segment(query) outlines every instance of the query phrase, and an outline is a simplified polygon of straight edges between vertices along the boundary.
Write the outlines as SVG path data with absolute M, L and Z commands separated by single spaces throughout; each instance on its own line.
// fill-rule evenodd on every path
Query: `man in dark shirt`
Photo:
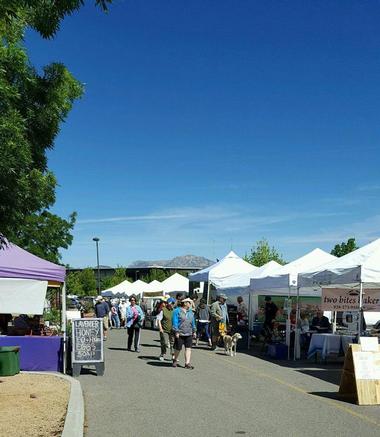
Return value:
M 314 330 L 321 333 L 328 332 L 331 330 L 331 326 L 329 321 L 327 317 L 323 315 L 322 311 L 317 311 L 316 315 L 312 320 L 311 326 L 311 330 Z
M 273 303 L 270 296 L 266 296 L 265 299 L 265 307 L 264 312 L 265 310 L 265 316 L 264 327 L 269 327 L 272 331 L 273 327 L 273 322 L 276 316 L 278 309 L 278 308 L 275 303 Z
M 108 304 L 104 300 L 102 296 L 98 296 L 96 299 L 95 310 L 95 314 L 97 318 L 102 318 L 103 320 L 103 332 L 104 336 L 103 337 L 105 341 L 107 338 L 109 319 L 109 308 Z

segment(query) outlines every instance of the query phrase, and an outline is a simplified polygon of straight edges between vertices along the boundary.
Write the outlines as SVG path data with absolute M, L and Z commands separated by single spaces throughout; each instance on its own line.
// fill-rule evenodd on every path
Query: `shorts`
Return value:
M 177 338 L 175 338 L 174 347 L 175 350 L 180 351 L 181 351 L 183 346 L 185 346 L 185 348 L 191 348 L 193 340 L 192 335 L 187 335 L 189 336 L 180 336 Z
M 108 315 L 107 315 L 103 317 L 103 330 L 107 331 L 108 329 L 109 323 L 109 319 Z

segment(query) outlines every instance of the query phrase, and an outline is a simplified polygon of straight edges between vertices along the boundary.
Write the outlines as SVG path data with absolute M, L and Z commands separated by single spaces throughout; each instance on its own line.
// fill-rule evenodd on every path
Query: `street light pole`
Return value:
M 100 274 L 99 257 L 99 246 L 98 244 L 100 239 L 98 237 L 94 237 L 93 240 L 94 241 L 96 242 L 97 262 L 97 284 L 98 294 L 100 294 Z

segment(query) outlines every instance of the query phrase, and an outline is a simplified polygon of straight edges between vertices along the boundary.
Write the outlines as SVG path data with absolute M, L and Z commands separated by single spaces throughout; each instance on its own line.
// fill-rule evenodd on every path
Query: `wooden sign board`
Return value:
M 339 390 L 339 394 L 351 396 L 359 405 L 380 405 L 380 345 L 377 346 L 377 351 L 362 351 L 361 344 L 351 344 L 346 354 L 342 376 Z
M 104 372 L 104 361 L 103 338 L 103 320 L 100 318 L 84 318 L 80 319 L 72 319 L 72 353 L 73 375 L 76 376 L 80 375 L 81 366 L 87 364 L 93 364 L 96 366 L 97 374 L 101 376 Z

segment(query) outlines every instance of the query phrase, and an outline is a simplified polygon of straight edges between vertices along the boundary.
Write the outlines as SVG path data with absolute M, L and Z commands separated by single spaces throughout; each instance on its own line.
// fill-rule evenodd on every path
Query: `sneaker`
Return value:
M 194 365 L 193 367 L 190 363 L 186 364 L 185 365 L 185 369 L 192 369 L 190 370 L 194 369 Z
M 159 358 L 160 361 L 164 361 L 164 356 L 162 355 L 160 355 Z
M 173 360 L 173 362 L 172 367 L 177 368 L 178 362 L 177 360 Z
M 138 348 L 136 349 L 135 350 L 136 353 L 140 353 L 142 351 Z

